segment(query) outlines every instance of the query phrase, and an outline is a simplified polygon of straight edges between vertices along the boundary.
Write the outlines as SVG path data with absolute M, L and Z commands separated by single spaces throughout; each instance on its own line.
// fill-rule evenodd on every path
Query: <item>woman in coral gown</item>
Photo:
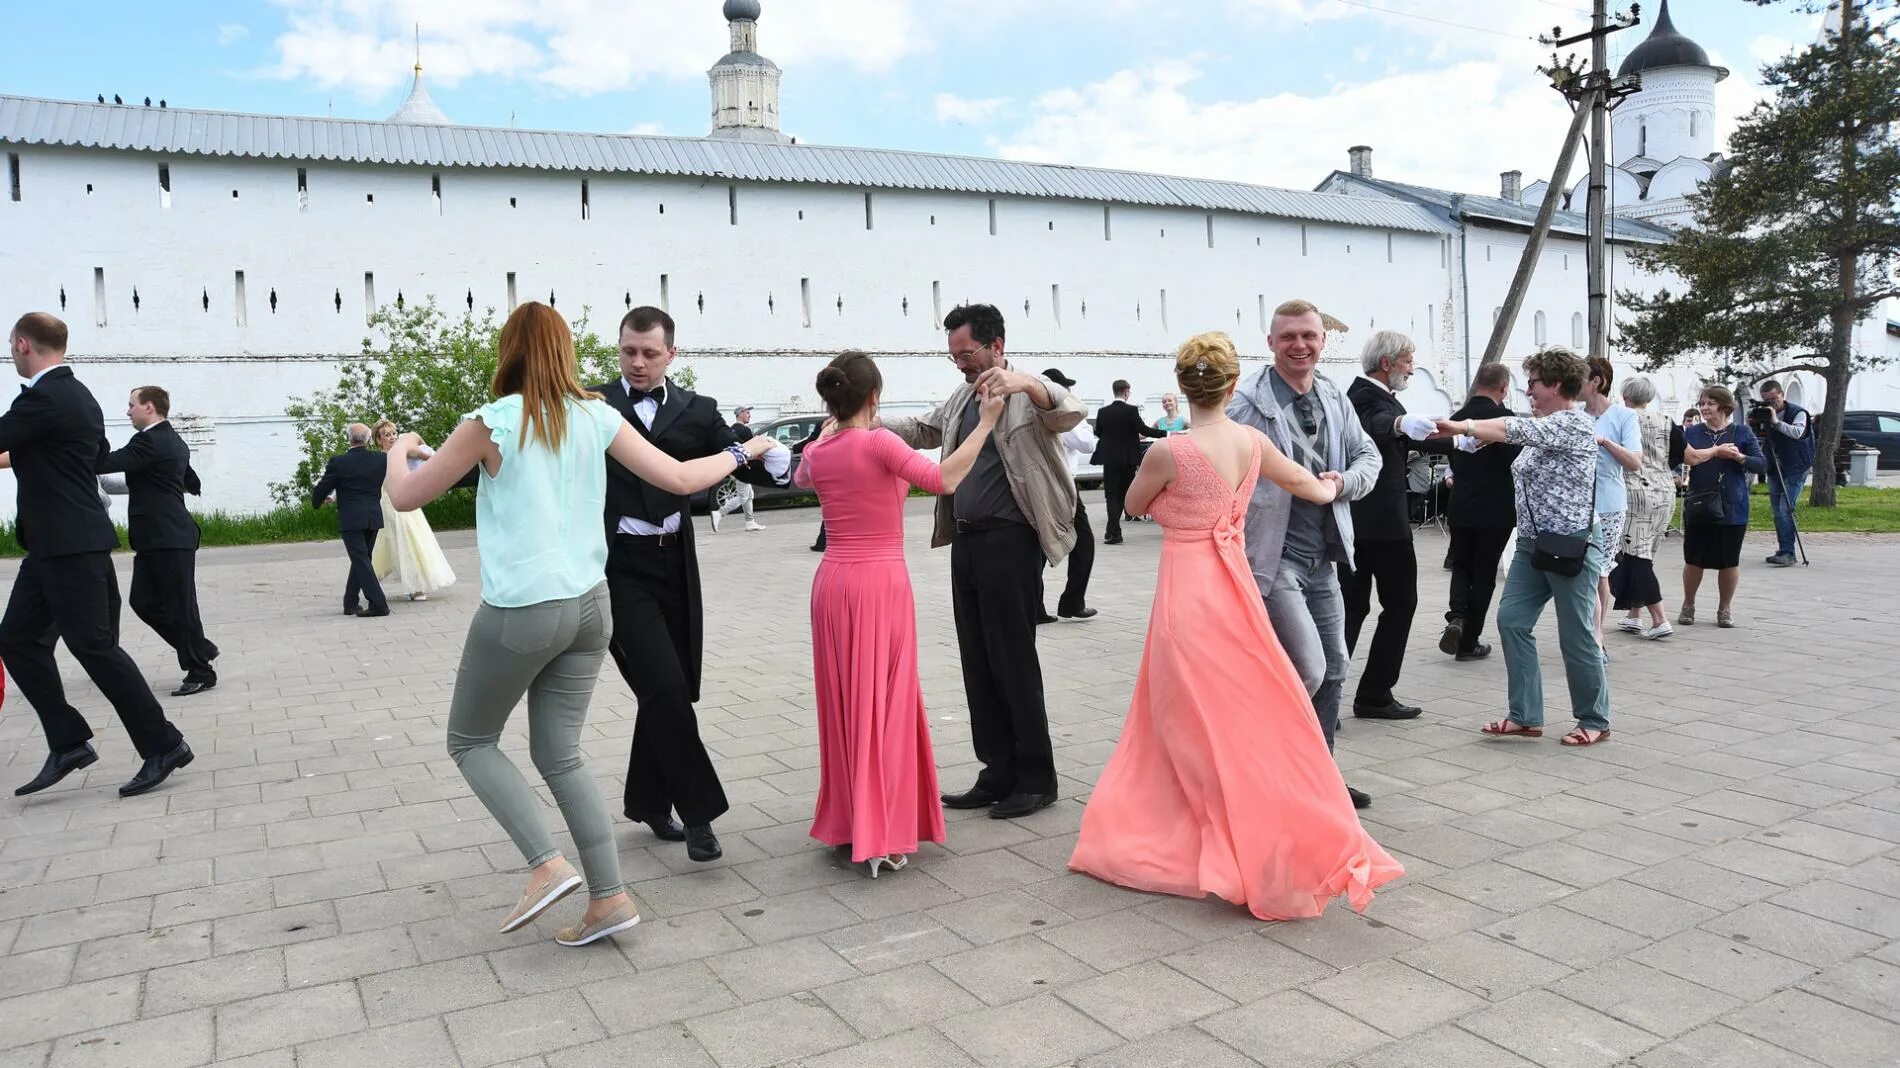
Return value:
M 1177 378 L 1192 407 L 1191 430 L 1153 444 L 1128 492 L 1128 510 L 1151 513 L 1165 532 L 1150 623 L 1135 690 L 1119 742 L 1087 805 L 1070 868 L 1125 887 L 1197 898 L 1213 893 L 1267 921 L 1316 916 L 1341 893 L 1363 911 L 1373 889 L 1403 874 L 1402 868 L 1363 830 L 1328 749 L 1304 685 L 1274 634 L 1245 555 L 1242 525 L 1256 479 L 1264 475 L 1304 500 L 1329 504 L 1337 487 L 1285 458 L 1261 433 L 1228 420 L 1224 410 L 1239 376 L 1238 357 L 1225 333 L 1192 338 L 1177 353 Z
M 945 829 L 918 670 L 914 601 L 903 548 L 903 505 L 911 485 L 935 494 L 953 493 L 981 451 L 1002 408 L 1003 398 L 981 400 L 977 428 L 939 466 L 875 423 L 882 380 L 875 362 L 863 352 L 847 351 L 820 372 L 815 383 L 833 418 L 822 437 L 805 448 L 795 481 L 818 492 L 826 534 L 825 554 L 814 578 L 810 602 L 821 777 L 811 837 L 832 846 L 849 845 L 853 863 L 866 863 L 874 879 L 880 868 L 902 869 L 921 841 L 944 842 Z

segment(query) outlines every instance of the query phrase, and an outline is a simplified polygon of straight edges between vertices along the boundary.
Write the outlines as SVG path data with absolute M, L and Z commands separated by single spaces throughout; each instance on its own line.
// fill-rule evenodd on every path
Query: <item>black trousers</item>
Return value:
M 1057 789 L 1036 638 L 1036 618 L 1041 606 L 1041 574 L 1045 561 L 1035 530 L 1027 525 L 1008 523 L 988 530 L 958 533 L 952 544 L 951 574 L 953 609 L 975 753 L 984 768 L 977 776 L 976 787 L 1004 796 L 1019 792 L 1047 794 Z
M 1074 522 L 1077 537 L 1075 545 L 1068 557 L 1066 585 L 1058 601 L 1058 611 L 1078 611 L 1086 607 L 1086 594 L 1096 550 L 1085 504 L 1078 498 Z
M 636 729 L 631 743 L 624 798 L 624 813 L 633 820 L 662 819 L 675 810 L 685 825 L 709 824 L 729 809 L 728 801 L 698 731 L 688 670 L 695 652 L 690 643 L 687 592 L 691 580 L 680 546 L 660 547 L 655 539 L 615 536 L 606 571 L 612 607 L 614 638 L 609 649 L 637 700 Z
M 1450 530 L 1450 551 L 1451 571 L 1447 620 L 1460 619 L 1464 622 L 1459 652 L 1473 652 L 1477 646 L 1495 591 L 1498 567 L 1503 554 L 1513 541 L 1515 529 L 1510 527 L 1478 528 L 1452 526 Z
M 1339 569 L 1345 609 L 1345 624 L 1348 652 L 1354 651 L 1362 625 L 1370 613 L 1371 599 L 1375 586 L 1381 608 L 1364 669 L 1354 696 L 1354 705 L 1379 706 L 1393 701 L 1393 689 L 1401 674 L 1405 650 L 1417 602 L 1417 567 L 1413 543 L 1409 539 L 1401 541 L 1362 541 L 1355 543 L 1353 570 L 1349 574 L 1343 566 Z
M 1121 523 L 1124 512 L 1125 496 L 1138 470 L 1137 465 L 1105 464 L 1103 468 L 1103 483 L 1107 512 L 1105 538 L 1121 539 Z
M 371 562 L 372 551 L 380 532 L 376 529 L 340 531 L 340 536 L 349 558 L 350 568 L 344 595 L 344 608 L 360 607 L 358 603 L 359 593 L 366 598 L 370 609 L 378 612 L 387 611 L 388 604 Z
M 55 640 L 60 638 L 118 714 L 140 757 L 148 759 L 168 753 L 182 741 L 131 658 L 119 646 L 120 599 L 116 575 L 108 551 L 51 557 L 29 554 L 21 564 L 0 627 L 0 658 L 22 694 L 38 713 L 50 751 L 71 750 L 94 736 L 83 716 L 67 701 L 54 655 Z
M 180 668 L 186 672 L 188 680 L 216 678 L 212 662 L 218 654 L 217 648 L 205 638 L 195 588 L 195 551 L 186 549 L 140 551 L 136 554 L 127 602 L 137 616 L 175 650 Z

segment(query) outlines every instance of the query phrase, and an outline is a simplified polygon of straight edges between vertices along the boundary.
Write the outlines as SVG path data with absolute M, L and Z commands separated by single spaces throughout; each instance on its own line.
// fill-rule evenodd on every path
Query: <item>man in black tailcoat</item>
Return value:
M 371 561 L 375 543 L 383 524 L 381 492 L 387 469 L 387 458 L 383 453 L 369 449 L 370 427 L 361 423 L 352 423 L 347 430 L 349 450 L 331 458 L 321 479 L 311 491 L 312 508 L 319 508 L 334 494 L 338 515 L 339 531 L 351 564 L 344 593 L 343 614 L 367 618 L 388 616 L 391 612 Z M 365 609 L 359 600 L 359 594 L 368 601 Z
M 1446 625 L 1439 642 L 1440 650 L 1462 662 L 1488 657 L 1492 647 L 1479 641 L 1496 586 L 1500 560 L 1516 533 L 1515 492 L 1511 467 L 1520 450 L 1516 445 L 1490 444 L 1472 452 L 1456 451 L 1451 458 L 1453 476 L 1449 512 L 1451 574 Z M 1474 377 L 1468 401 L 1452 415 L 1452 420 L 1485 420 L 1513 415 L 1503 403 L 1510 385 L 1510 371 L 1503 363 L 1483 364 Z
M 1112 386 L 1115 400 L 1099 409 L 1094 424 L 1094 434 L 1098 445 L 1091 461 L 1102 466 L 1107 516 L 1103 544 L 1122 544 L 1121 529 L 1125 495 L 1134 478 L 1142 458 L 1141 439 L 1165 437 L 1165 432 L 1145 423 L 1137 407 L 1128 402 L 1132 387 L 1126 380 L 1116 380 Z

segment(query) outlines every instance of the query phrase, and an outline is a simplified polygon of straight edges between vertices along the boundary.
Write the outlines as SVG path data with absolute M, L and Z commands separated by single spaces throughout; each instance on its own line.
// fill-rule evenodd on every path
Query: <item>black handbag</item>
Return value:
M 1729 521 L 1725 489 L 1726 471 L 1721 471 L 1712 487 L 1689 491 L 1684 498 L 1684 524 L 1723 524 Z M 1724 443 L 1718 434 L 1712 438 L 1712 445 Z
M 1564 577 L 1575 577 L 1582 573 L 1591 542 L 1590 535 L 1595 523 L 1595 473 L 1592 469 L 1592 499 L 1589 524 L 1581 533 L 1563 534 L 1540 532 L 1534 536 L 1531 562 L 1534 569 Z M 1533 509 L 1528 508 L 1530 498 L 1527 493 L 1525 500 L 1534 529 L 1540 525 Z

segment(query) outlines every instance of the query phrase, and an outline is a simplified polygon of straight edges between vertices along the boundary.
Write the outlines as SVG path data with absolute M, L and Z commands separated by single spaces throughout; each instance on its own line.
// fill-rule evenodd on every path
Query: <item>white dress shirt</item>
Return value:
M 636 517 L 622 515 L 617 526 L 617 533 L 644 536 L 677 533 L 680 528 L 681 513 L 675 512 L 656 525 Z M 759 459 L 778 485 L 786 485 L 789 480 L 791 454 L 783 445 L 776 445 Z M 650 430 L 661 404 L 650 396 L 642 396 L 633 405 L 634 414 Z M 631 397 L 634 389 L 624 376 L 619 381 L 623 388 Z M 664 381 L 659 388 L 663 399 L 671 384 Z

